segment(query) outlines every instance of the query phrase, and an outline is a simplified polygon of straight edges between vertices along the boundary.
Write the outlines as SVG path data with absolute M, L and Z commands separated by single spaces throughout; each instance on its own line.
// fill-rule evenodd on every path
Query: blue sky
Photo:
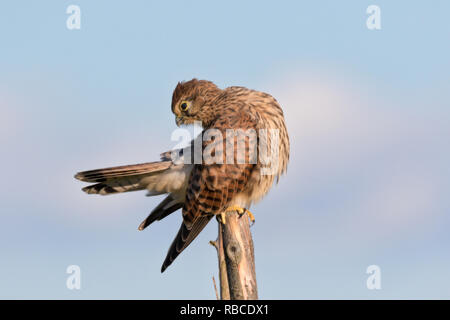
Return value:
M 287 174 L 263 201 L 252 208 L 257 220 L 253 228 L 259 296 L 266 299 L 345 298 L 389 299 L 394 298 L 450 298 L 449 213 L 450 59 L 449 3 L 445 1 L 323 1 L 173 2 L 138 2 L 78 1 L 14 1 L 0 4 L 0 163 L 3 170 L 0 186 L 0 298 L 119 299 L 215 299 L 211 276 L 217 276 L 216 252 L 207 242 L 216 238 L 217 226 L 215 220 L 162 276 L 158 271 L 181 220 L 179 212 L 141 232 L 136 231 L 140 222 L 161 198 L 147 198 L 143 192 L 106 197 L 87 196 L 79 190 L 83 185 L 72 177 L 79 170 L 156 160 L 159 154 L 177 144 L 169 139 L 176 125 L 169 105 L 175 83 L 195 77 L 212 80 L 220 86 L 241 85 L 272 93 L 283 106 L 291 139 L 291 160 Z M 66 289 L 66 267 L 79 264 L 82 274 L 82 290 Z M 382 290 L 366 289 L 366 268 L 373 263 L 381 268 Z M 66 9 L 71 3 L 81 6 L 81 30 L 66 29 Z M 366 29 L 366 8 L 373 3 L 381 7 L 381 30 Z

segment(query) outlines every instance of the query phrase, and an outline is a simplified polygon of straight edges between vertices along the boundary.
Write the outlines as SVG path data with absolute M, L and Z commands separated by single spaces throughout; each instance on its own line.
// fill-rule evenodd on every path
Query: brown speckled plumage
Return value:
M 182 207 L 183 223 L 169 250 L 161 270 L 164 271 L 185 248 L 193 241 L 214 215 L 219 214 L 232 205 L 249 208 L 252 203 L 259 200 L 269 191 L 275 180 L 286 171 L 289 158 L 289 140 L 282 110 L 278 103 L 271 95 L 242 87 L 230 87 L 222 90 L 209 81 L 195 79 L 179 83 L 174 90 L 171 107 L 178 125 L 190 124 L 201 121 L 204 135 L 208 129 L 213 129 L 222 134 L 223 139 L 204 139 L 200 142 L 203 152 L 210 150 L 226 149 L 227 129 L 241 129 L 246 132 L 256 132 L 245 140 L 245 154 L 237 153 L 237 141 L 233 142 L 235 152 L 231 155 L 232 163 L 228 163 L 225 152 L 217 157 L 223 160 L 211 163 L 186 164 L 171 158 L 172 152 L 162 153 L 160 162 L 88 171 L 77 174 L 75 177 L 83 181 L 98 183 L 83 189 L 87 193 L 109 194 L 113 193 L 147 189 L 151 195 L 169 193 L 166 198 L 142 223 L 138 229 L 142 230 L 155 220 L 159 220 Z M 261 162 L 261 145 L 260 129 L 277 129 L 279 134 L 277 149 L 279 160 L 273 174 L 263 174 L 262 171 L 267 164 Z M 182 110 L 181 103 L 186 102 L 190 107 L 186 110 Z M 182 157 L 183 149 L 174 152 Z M 271 145 L 271 138 L 268 134 L 267 146 Z M 268 157 L 269 162 L 273 160 Z

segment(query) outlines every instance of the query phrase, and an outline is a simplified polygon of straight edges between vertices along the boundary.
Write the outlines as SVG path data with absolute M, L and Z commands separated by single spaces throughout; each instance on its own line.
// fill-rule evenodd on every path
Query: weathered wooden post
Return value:
M 214 242 L 210 242 L 216 247 L 218 255 L 221 300 L 254 300 L 258 299 L 255 266 L 254 249 L 248 216 L 246 214 L 240 215 L 236 212 L 229 212 L 226 216 L 226 224 L 219 222 L 219 228 L 218 239 Z

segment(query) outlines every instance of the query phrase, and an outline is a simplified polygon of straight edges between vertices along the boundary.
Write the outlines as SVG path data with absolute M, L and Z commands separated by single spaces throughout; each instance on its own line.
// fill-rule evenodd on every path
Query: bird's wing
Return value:
M 210 216 L 203 216 L 198 218 L 194 224 L 189 227 L 183 222 L 176 236 L 169 249 L 166 257 L 161 269 L 161 272 L 164 272 L 165 270 L 176 258 L 198 235 L 209 222 L 213 216 L 209 215 Z
M 239 154 L 236 141 L 239 137 L 235 138 L 234 151 L 234 161 L 230 162 L 226 162 L 226 156 L 225 152 L 222 153 L 223 159 L 222 163 L 204 164 L 194 164 L 187 186 L 186 197 L 183 209 L 183 222 L 180 229 L 169 250 L 161 269 L 162 273 L 175 259 L 195 238 L 201 231 L 215 214 L 219 214 L 225 210 L 234 196 L 243 191 L 250 176 L 251 172 L 255 165 L 250 160 L 254 155 L 257 144 L 257 137 L 255 137 L 245 140 L 245 155 Z M 226 149 L 226 145 L 229 141 L 225 141 L 227 129 L 239 128 L 244 130 L 254 128 L 256 124 L 253 119 L 245 114 L 238 114 L 234 116 L 222 118 L 215 124 L 214 128 L 221 132 L 222 139 L 216 138 L 209 141 L 208 139 L 202 143 L 203 155 L 205 158 L 205 148 L 218 151 L 221 145 L 224 152 Z M 238 163 L 237 159 L 241 159 L 244 155 L 245 160 Z
M 122 192 L 141 190 L 146 188 L 145 178 L 160 174 L 170 168 L 172 165 L 172 161 L 160 161 L 158 162 L 153 162 L 133 165 L 121 166 L 99 169 L 80 172 L 75 175 L 76 179 L 86 182 L 97 183 L 81 189 L 88 194 L 94 194 L 107 195 Z
M 186 190 L 186 185 L 192 166 L 184 163 L 183 149 L 177 149 L 161 153 L 161 161 L 99 169 L 80 172 L 75 175 L 76 179 L 86 182 L 98 183 L 81 189 L 86 193 L 93 194 L 107 195 L 116 193 L 134 191 L 147 189 L 149 196 L 173 192 L 182 193 Z
M 180 150 L 165 152 L 161 156 L 162 161 L 92 170 L 76 173 L 75 178 L 82 181 L 96 183 L 82 189 L 85 193 L 92 194 L 108 195 L 118 193 L 141 190 L 148 190 L 148 196 L 170 193 L 149 215 L 139 226 L 139 230 L 142 230 L 156 220 L 160 220 L 183 206 L 186 187 L 188 179 L 192 166 L 188 164 L 184 165 L 182 155 L 177 156 L 177 161 L 176 165 L 170 156 L 173 153 L 175 155 L 180 153 Z
M 138 229 L 142 231 L 148 226 L 155 221 L 160 220 L 164 218 L 168 215 L 179 209 L 183 207 L 184 200 L 177 197 L 170 193 L 158 206 L 154 208 L 147 218 L 140 224 Z

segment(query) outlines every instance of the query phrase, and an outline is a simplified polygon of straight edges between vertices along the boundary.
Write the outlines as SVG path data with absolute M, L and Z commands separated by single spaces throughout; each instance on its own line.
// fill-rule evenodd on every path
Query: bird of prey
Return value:
M 82 188 L 85 193 L 105 195 L 140 190 L 148 190 L 149 195 L 169 194 L 138 227 L 142 230 L 155 221 L 160 220 L 179 209 L 182 209 L 182 225 L 169 249 L 161 269 L 162 273 L 174 260 L 196 237 L 214 216 L 220 216 L 222 223 L 226 223 L 225 212 L 236 211 L 241 214 L 248 213 L 250 218 L 254 220 L 253 216 L 248 210 L 251 204 L 261 199 L 286 170 L 289 157 L 289 139 L 282 110 L 278 102 L 269 94 L 237 86 L 221 89 L 212 82 L 194 79 L 178 83 L 173 93 L 171 108 L 178 126 L 200 122 L 204 131 L 185 148 L 162 153 L 160 161 L 80 172 L 74 176 L 77 179 L 95 184 Z M 195 161 L 196 144 L 201 153 L 199 161 Z M 207 161 L 206 153 L 220 161 Z M 243 137 L 244 143 L 240 149 L 237 141 Z M 233 134 L 237 131 L 244 134 Z

